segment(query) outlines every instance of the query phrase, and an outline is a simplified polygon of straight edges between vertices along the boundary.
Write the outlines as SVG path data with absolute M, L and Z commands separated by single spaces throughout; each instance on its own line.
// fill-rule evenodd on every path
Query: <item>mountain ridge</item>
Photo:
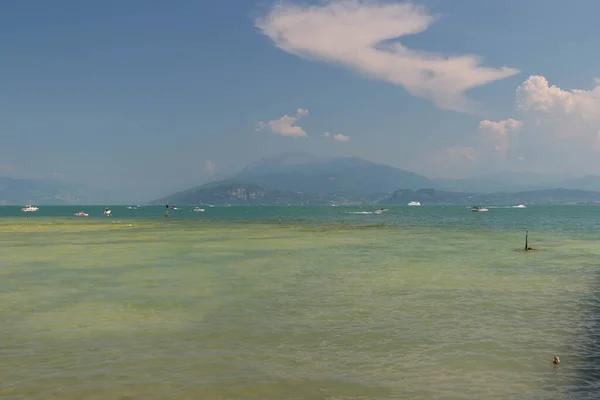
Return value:
M 499 173 L 462 179 L 431 179 L 425 176 L 399 168 L 354 157 L 326 158 L 303 153 L 284 153 L 266 157 L 248 165 L 237 174 L 226 180 L 211 182 L 154 200 L 151 204 L 173 203 L 177 204 L 205 202 L 224 202 L 228 204 L 307 204 L 385 202 L 399 192 L 414 193 L 425 190 L 433 191 L 443 198 L 450 198 L 463 203 L 465 198 L 477 196 L 480 200 L 517 198 L 523 196 L 531 201 L 553 202 L 548 196 L 557 196 L 556 201 L 577 202 L 578 196 L 585 202 L 595 202 L 596 191 L 600 199 L 600 177 L 592 176 L 581 177 L 576 180 L 563 179 L 560 183 L 564 188 L 554 186 L 549 182 L 561 176 L 550 176 L 525 172 L 518 183 L 511 184 L 511 175 L 519 177 L 518 173 Z M 252 187 L 260 194 L 252 198 L 245 194 L 248 187 Z M 568 196 L 563 189 L 572 191 Z
M 538 201 L 544 190 L 543 199 L 556 195 L 556 201 L 593 201 L 588 194 L 572 192 L 568 199 L 554 189 L 582 190 L 600 193 L 600 176 L 593 175 L 575 176 L 564 174 L 540 174 L 528 172 L 521 173 L 505 171 L 459 179 L 433 179 L 417 173 L 355 157 L 324 157 L 297 152 L 272 155 L 253 162 L 228 178 L 209 182 L 172 193 L 152 201 L 137 200 L 136 204 L 163 204 L 167 202 L 174 204 L 185 202 L 193 204 L 210 199 L 225 204 L 232 202 L 236 204 L 279 204 L 372 203 L 386 200 L 399 190 L 434 189 L 438 194 L 458 201 L 460 197 L 441 194 L 447 192 L 475 195 L 494 194 L 494 196 L 478 197 L 487 202 L 486 198 L 500 198 L 498 193 L 512 194 L 537 191 L 530 201 Z M 118 204 L 117 197 L 124 198 L 120 190 L 119 195 L 92 188 L 85 184 L 71 183 L 53 179 L 23 179 L 0 177 L 0 205 L 22 205 L 28 203 L 41 205 L 96 204 Z M 242 194 L 254 184 L 261 195 L 257 197 L 246 197 Z
M 94 199 L 105 197 L 103 193 L 98 190 L 93 189 L 84 184 L 76 183 L 72 183 L 51 179 L 21 179 L 5 177 L 0 177 L 0 205 L 21 205 L 26 204 L 51 205 L 88 204 L 95 204 Z

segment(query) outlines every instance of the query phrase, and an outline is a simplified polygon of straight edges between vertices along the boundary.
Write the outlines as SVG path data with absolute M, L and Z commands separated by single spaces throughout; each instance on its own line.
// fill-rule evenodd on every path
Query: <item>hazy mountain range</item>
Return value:
M 104 193 L 99 190 L 91 188 L 84 184 L 70 183 L 62 181 L 50 179 L 17 179 L 0 177 L 0 205 L 15 205 L 33 204 L 56 205 L 79 204 L 98 204 L 94 201 L 107 197 Z
M 325 158 L 303 153 L 287 153 L 264 158 L 248 166 L 238 173 L 226 179 L 212 182 L 154 200 L 151 204 L 197 204 L 201 202 L 215 204 L 308 204 L 338 202 L 377 202 L 398 197 L 399 191 L 413 191 L 413 198 L 419 189 L 434 189 L 436 200 L 429 198 L 431 202 L 445 202 L 444 198 L 456 202 L 475 194 L 509 193 L 513 196 L 486 197 L 509 200 L 518 198 L 517 193 L 544 191 L 552 189 L 565 189 L 583 191 L 600 192 L 600 176 L 586 176 L 580 177 L 526 173 L 504 172 L 461 179 L 434 179 L 402 169 L 357 158 Z M 85 185 L 47 179 L 35 180 L 0 178 L 0 204 L 106 204 L 117 203 L 107 193 Z M 545 201 L 554 197 L 557 202 L 567 201 L 576 202 L 580 198 L 582 202 L 588 202 L 594 197 L 579 191 L 564 197 L 565 191 L 540 194 Z M 535 192 L 524 196 L 535 202 Z M 140 199 L 138 203 L 146 203 L 149 199 Z
M 231 178 L 202 185 L 155 200 L 153 204 L 196 204 L 200 203 L 221 204 L 320 204 L 334 202 L 386 202 L 398 195 L 398 191 L 416 191 L 420 189 L 432 189 L 437 196 L 430 197 L 431 202 L 439 203 L 468 202 L 476 194 L 506 193 L 510 195 L 496 196 L 478 196 L 482 199 L 496 199 L 511 203 L 517 198 L 526 198 L 528 202 L 580 202 L 595 202 L 600 196 L 600 176 L 590 176 L 573 178 L 564 176 L 509 172 L 463 179 L 431 179 L 425 176 L 387 165 L 379 164 L 357 158 L 323 158 L 301 153 L 289 153 L 265 158 L 250 165 Z M 554 189 L 571 189 L 579 192 L 559 191 L 547 191 Z M 517 193 L 532 192 L 520 197 Z

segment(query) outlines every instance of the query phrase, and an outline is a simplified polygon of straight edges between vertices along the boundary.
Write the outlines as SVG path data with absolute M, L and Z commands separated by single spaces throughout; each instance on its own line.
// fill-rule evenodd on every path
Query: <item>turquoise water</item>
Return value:
M 19 207 L 0 207 L 0 399 L 572 399 L 596 399 L 600 390 L 600 280 L 598 235 L 600 207 L 587 206 L 510 208 L 493 208 L 487 213 L 473 213 L 465 207 L 392 207 L 383 214 L 363 214 L 375 210 L 368 207 L 215 207 L 198 214 L 187 207 L 164 218 L 164 207 L 139 208 L 112 207 L 113 217 L 102 216 L 103 207 L 44 207 L 25 218 Z M 530 245 L 541 249 L 534 252 L 521 252 L 525 229 L 530 230 Z M 73 218 L 72 213 L 84 210 L 90 218 Z M 551 363 L 555 354 L 563 360 L 559 368 Z

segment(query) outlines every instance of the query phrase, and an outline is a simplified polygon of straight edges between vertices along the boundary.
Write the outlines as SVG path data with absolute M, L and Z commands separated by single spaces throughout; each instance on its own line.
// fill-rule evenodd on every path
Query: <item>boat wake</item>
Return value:
M 348 212 L 349 214 L 364 215 L 381 214 L 384 212 L 388 211 L 388 209 L 382 209 L 384 208 L 374 211 L 362 211 L 352 212 Z

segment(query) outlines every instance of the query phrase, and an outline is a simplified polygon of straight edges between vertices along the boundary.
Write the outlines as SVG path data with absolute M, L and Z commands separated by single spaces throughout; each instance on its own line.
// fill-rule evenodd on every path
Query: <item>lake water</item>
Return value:
M 492 208 L 486 213 L 474 213 L 463 207 L 393 207 L 378 216 L 368 207 L 215 207 L 198 214 L 187 207 L 164 218 L 164 207 L 132 209 L 112 207 L 113 217 L 102 216 L 102 206 L 82 207 L 43 207 L 25 219 L 19 207 L 0 207 L 0 399 L 128 399 L 262 399 L 597 399 L 600 395 L 600 206 L 531 206 L 526 209 Z M 531 245 L 540 251 L 521 252 L 527 228 Z M 90 218 L 75 218 L 70 215 L 83 209 Z M 559 368 L 551 363 L 555 354 L 562 359 Z

